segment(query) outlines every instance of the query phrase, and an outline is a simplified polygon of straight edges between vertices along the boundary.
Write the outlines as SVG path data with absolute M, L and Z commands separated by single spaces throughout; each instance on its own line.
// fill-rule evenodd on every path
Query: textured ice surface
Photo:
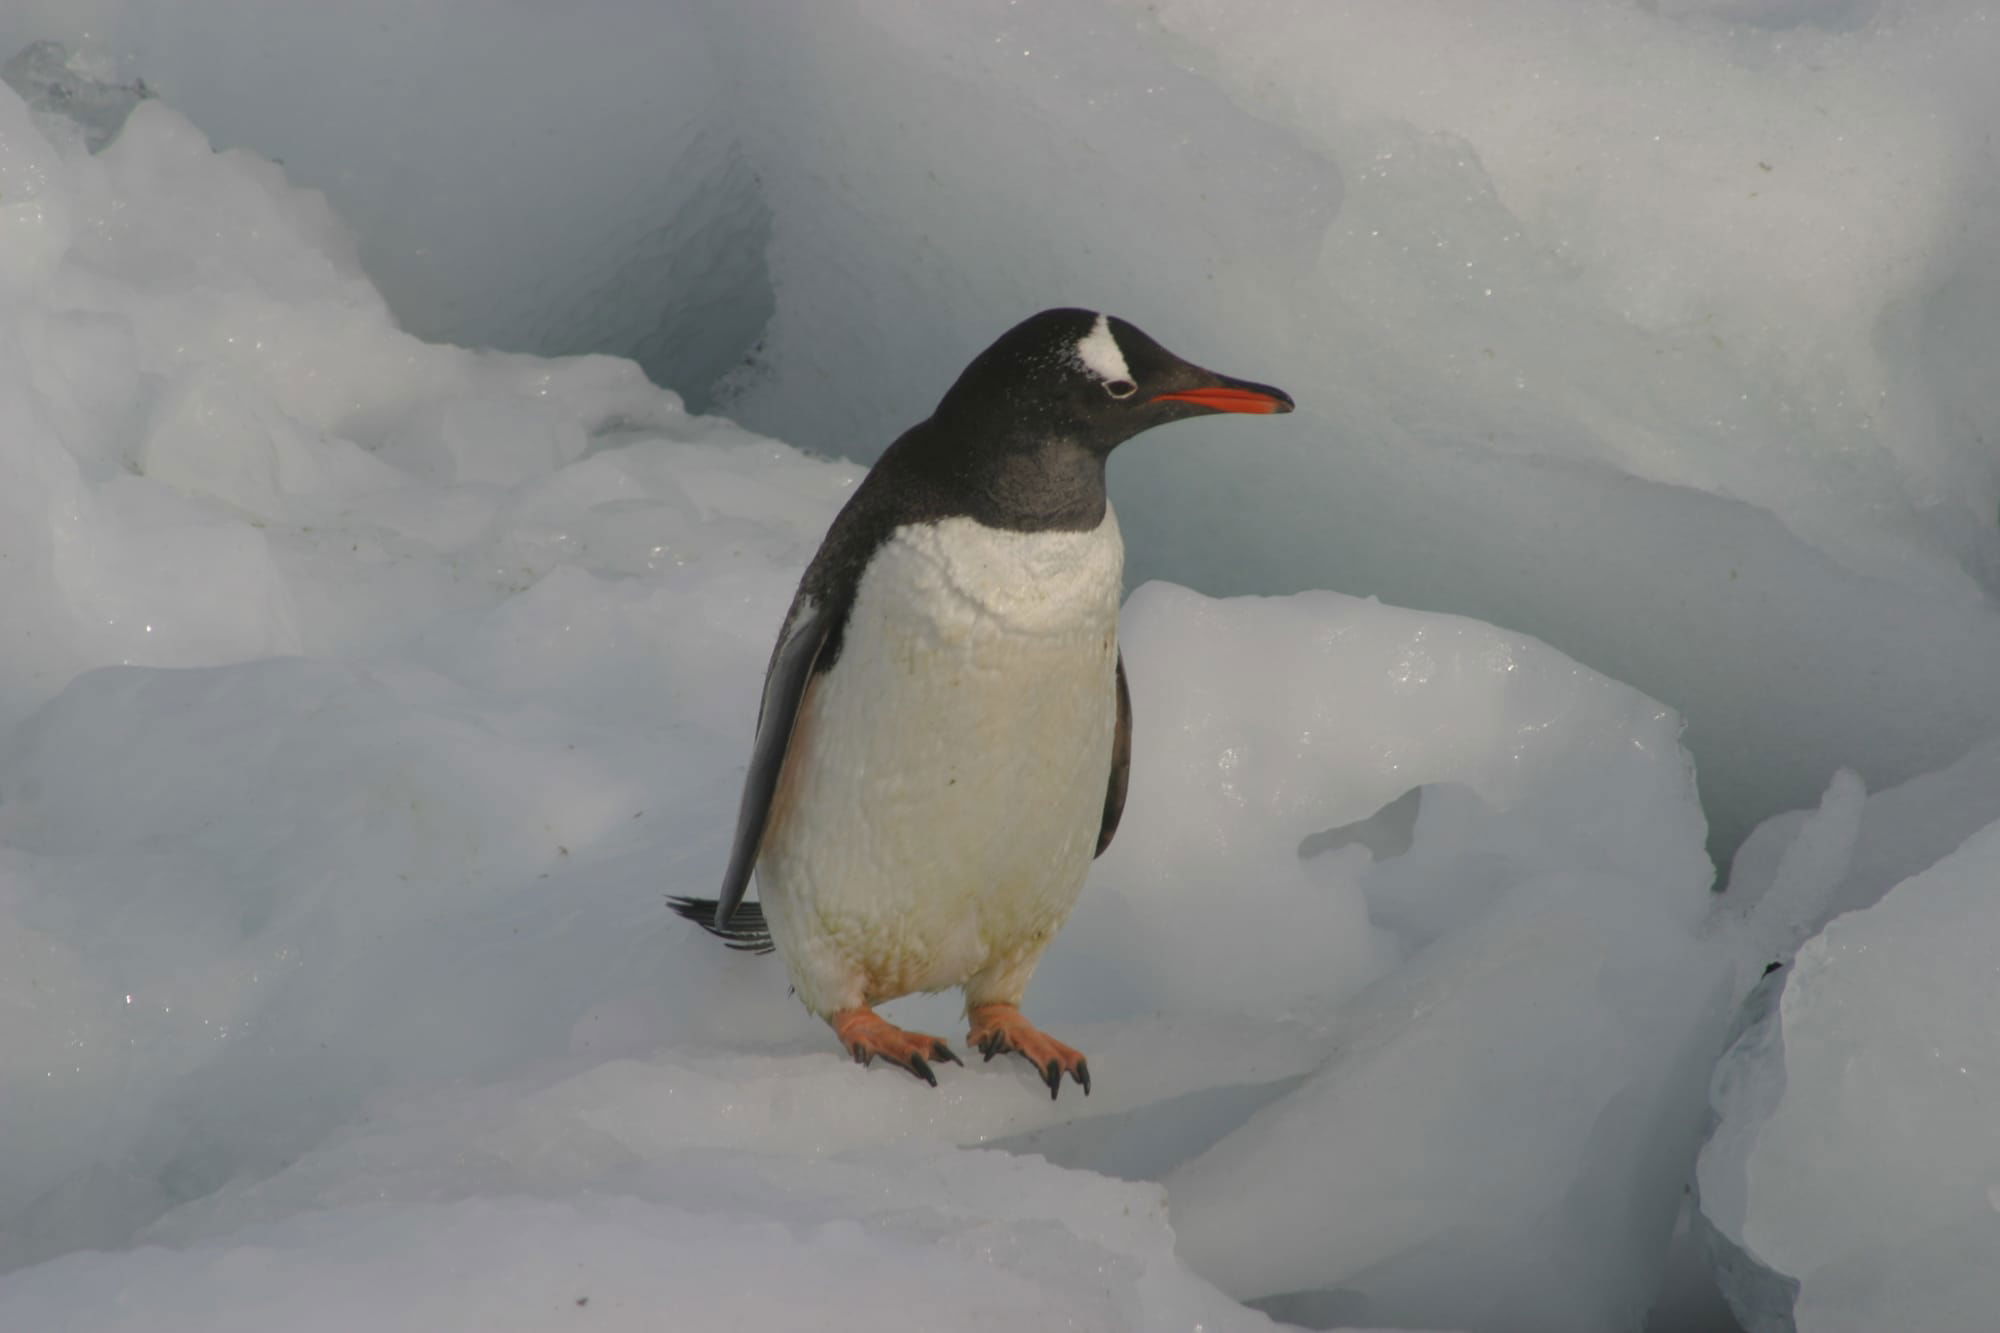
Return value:
M 1872 1226 L 1836 1259 L 1807 1257 L 1819 1273 L 1811 1300 L 1798 1295 L 1807 1270 L 1783 1267 L 1747 1228 L 1753 1212 L 1783 1245 L 1817 1234 L 1793 1205 L 1811 1155 L 1901 1153 L 1896 1140 L 1857 1099 L 1860 1088 L 1876 1086 L 1897 1104 L 1899 1132 L 1952 1138 L 1957 1078 L 1916 1076 L 1890 1088 L 1879 1065 L 1910 1041 L 1944 1059 L 1950 1048 L 1930 1040 L 1932 1010 L 1946 1014 L 1946 1032 L 1962 1007 L 1977 1013 L 1988 998 L 1991 976 L 1977 968 L 1954 967 L 1944 938 L 1990 952 L 1996 935 L 1977 912 L 1962 913 L 1949 928 L 1937 924 L 1946 907 L 1922 913 L 1898 900 L 1946 901 L 1941 884 L 1955 877 L 2000 820 L 2000 747 L 1988 741 L 1954 764 L 1884 791 L 1866 794 L 1851 773 L 1838 775 L 1817 809 L 1768 820 L 1747 839 L 1730 872 L 1724 933 L 1747 963 L 1799 961 L 1798 969 L 1772 972 L 1744 1007 L 1737 1038 L 1710 1091 L 1718 1122 L 1701 1157 L 1701 1226 L 1716 1257 L 1723 1288 L 1752 1329 L 1897 1327 L 1966 1328 L 1951 1284 L 1977 1276 L 1961 1263 L 1968 1245 L 1989 1244 L 1948 1225 L 1909 1243 Z M 1907 969 L 1861 998 L 1850 987 L 1868 984 L 1868 969 L 1842 963 L 1835 979 L 1826 970 L 1863 947 Z M 1828 1188 L 1846 1191 L 1841 1207 L 1854 1215 L 1871 1215 L 1873 1180 L 1836 1172 Z M 1794 1018 L 1814 1047 L 1801 1067 L 1813 1081 L 1793 1090 Z M 1907 1294 L 1909 1283 L 1939 1279 L 1938 1306 Z M 1798 1113 L 1816 1100 L 1822 1109 L 1801 1126 Z M 1985 1140 L 1962 1145 L 1975 1163 Z M 1906 1194 L 1926 1188 L 1915 1178 L 1897 1187 Z M 1837 1077 L 1828 1064 L 1834 1050 L 1843 1064 Z M 1881 1133 L 1880 1143 L 1844 1139 Z M 1854 1280 L 1833 1276 L 1851 1263 Z M 1896 1276 L 1910 1265 L 1924 1277 Z M 1767 1143 L 1779 1131 L 1791 1141 Z
M 1654 1296 L 1701 1110 L 1697 1081 L 1711 1056 L 1733 977 L 1693 934 L 1706 887 L 1691 867 L 1617 868 L 1553 845 L 1511 845 L 1506 835 L 1472 841 L 1441 866 L 1420 858 L 1429 839 L 1420 814 L 1408 870 L 1479 886 L 1455 927 L 1339 1010 L 1332 1058 L 1313 1078 L 1167 1178 L 1184 1255 L 1228 1291 L 1302 1318 L 1526 1330 L 1633 1327 Z
M 1703 914 L 1710 872 L 1674 714 L 1527 638 L 1458 618 L 1421 614 L 1322 591 L 1272 599 L 1209 599 L 1174 585 L 1148 584 L 1132 593 L 1121 625 L 1136 716 L 1172 720 L 1144 730 L 1144 766 L 1135 765 L 1126 826 L 1099 866 L 1095 893 L 1072 929 L 1130 939 L 1143 974 L 1127 978 L 1134 1009 L 1288 1011 L 1343 999 L 1430 944 L 1482 918 L 1514 876 L 1535 869 L 1588 869 L 1630 876 L 1686 926 Z M 1368 848 L 1361 826 L 1419 787 L 1422 795 L 1399 853 Z M 1212 955 L 1260 957 L 1254 976 L 1219 973 L 1205 963 Z
M 393 1175 L 373 1197 L 350 1203 L 321 1202 L 277 1221 L 108 1255 L 82 1253 L 0 1282 L 0 1322 L 9 1328 L 64 1327 L 168 1333 L 367 1329 L 746 1329 L 923 1330 L 1029 1328 L 1261 1330 L 1271 1324 L 1187 1275 L 1174 1260 L 1160 1192 L 1001 1154 L 909 1147 L 830 1160 L 795 1154 L 727 1152 L 627 1154 L 610 1138 L 587 1133 L 560 1189 L 503 1184 L 503 1192 L 472 1192 L 462 1183 Z M 462 1173 L 487 1189 L 505 1167 Z
M 1981 743 L 1955 763 L 1886 790 L 1865 794 L 1851 774 L 1837 775 L 1816 812 L 1794 812 L 1767 820 L 1746 842 L 1731 867 L 1726 896 L 1735 910 L 1748 914 L 1758 943 L 1775 957 L 1785 956 L 1839 913 L 1874 905 L 1892 887 L 1936 862 L 1985 826 L 2000 820 L 2000 740 Z
M 687 1326 L 1265 1328 L 1233 1295 L 1262 1295 L 1316 1322 L 1635 1324 L 1660 1278 L 1691 1147 L 1684 1061 L 1719 969 L 1694 943 L 1707 903 L 1702 821 L 1673 712 L 1518 633 L 1331 593 L 1221 601 L 1161 583 L 1133 595 L 1124 630 L 1139 724 L 1128 822 L 1030 997 L 1037 1017 L 1092 1055 L 1094 1096 L 1052 1102 L 1022 1061 L 944 1070 L 941 1089 L 851 1063 L 791 999 L 776 961 L 731 955 L 664 911 L 662 895 L 713 891 L 768 641 L 804 560 L 859 472 L 683 410 L 623 360 L 543 360 L 430 345 L 398 329 L 327 201 L 246 152 L 218 152 L 168 103 L 147 99 L 96 155 L 0 88 L 0 616 L 10 629 L 0 680 L 0 1327 L 379 1327 Z M 1358 1159 L 1393 1164 L 1315 1193 L 1268 1177 L 1264 1125 L 1322 1182 Z M 1470 1219 L 1515 1210 L 1507 1242 L 1435 1225 L 1457 1198 Z M 898 1004 L 903 1021 L 955 1032 L 953 998 Z M 1267 1192 L 1244 1226 L 1246 1198 L 1225 1162 Z
M 152 95 L 142 80 L 112 84 L 78 69 L 70 52 L 56 41 L 36 41 L 20 50 L 0 65 L 0 79 L 15 90 L 40 117 L 38 127 L 51 137 L 80 136 L 85 147 L 93 152 L 114 137 L 138 102 Z
M 1725 1276 L 1725 1288 L 1750 1327 L 1850 1333 L 1886 1328 L 1945 1331 L 1988 1327 L 2000 1301 L 2000 1136 L 1991 1113 L 2000 1092 L 1993 1033 L 2000 1028 L 2000 995 L 1992 953 L 2000 932 L 2000 898 L 1992 891 L 2000 859 L 2000 825 L 1994 823 L 1866 909 L 1839 917 L 1800 951 L 1794 968 L 1771 976 L 1765 1004 L 1716 1072 L 1712 1095 L 1720 1123 L 1701 1155 L 1699 1181 L 1703 1213 L 1739 1266 Z

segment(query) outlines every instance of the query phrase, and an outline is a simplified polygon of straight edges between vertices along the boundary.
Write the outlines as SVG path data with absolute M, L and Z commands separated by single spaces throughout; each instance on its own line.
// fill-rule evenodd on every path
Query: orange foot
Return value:
M 1086 1096 L 1090 1090 L 1090 1076 L 1084 1056 L 1074 1049 L 1051 1038 L 1030 1024 L 1013 1003 L 989 1003 L 969 1007 L 968 1014 L 972 1026 L 967 1038 L 968 1044 L 979 1049 L 989 1062 L 996 1054 L 1019 1052 L 1033 1063 L 1050 1089 L 1052 1100 L 1058 1095 L 1063 1072 L 1067 1071 Z
M 857 1062 L 865 1066 L 878 1055 L 936 1087 L 937 1081 L 928 1060 L 959 1064 L 963 1063 L 942 1039 L 897 1028 L 866 1007 L 834 1013 L 828 1020 L 842 1043 Z

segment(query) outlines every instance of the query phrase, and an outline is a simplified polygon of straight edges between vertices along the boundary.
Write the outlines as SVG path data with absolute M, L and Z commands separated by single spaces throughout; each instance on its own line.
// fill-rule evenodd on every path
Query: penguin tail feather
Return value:
M 672 911 L 721 939 L 730 949 L 757 954 L 768 954 L 775 951 L 775 945 L 759 904 L 752 902 L 739 903 L 728 925 L 716 925 L 718 900 L 671 896 L 666 901 Z

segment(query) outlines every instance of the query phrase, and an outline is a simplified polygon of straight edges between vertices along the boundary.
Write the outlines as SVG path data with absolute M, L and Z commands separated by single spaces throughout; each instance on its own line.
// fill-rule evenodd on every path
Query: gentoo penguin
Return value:
M 863 1065 L 880 1056 L 936 1086 L 931 1061 L 960 1062 L 944 1040 L 890 1025 L 872 1007 L 905 994 L 963 987 L 971 1044 L 987 1056 L 1016 1051 L 1032 1062 L 1055 1096 L 1066 1071 L 1087 1095 L 1091 1083 L 1084 1055 L 1034 1028 L 1018 1009 L 1036 964 L 1073 907 L 1092 859 L 1110 844 L 1125 804 L 1131 710 L 1117 637 L 1124 547 L 1105 489 L 1106 458 L 1118 444 L 1149 428 L 1208 413 L 1288 413 L 1294 403 L 1280 389 L 1221 376 L 1181 360 L 1128 322 L 1091 311 L 1055 308 L 1021 322 L 973 360 L 931 414 L 889 446 L 837 516 L 800 582 L 769 662 L 733 847 L 718 900 L 675 898 L 674 909 L 739 948 L 781 953 L 797 995 Z M 755 867 L 763 910 L 741 901 Z

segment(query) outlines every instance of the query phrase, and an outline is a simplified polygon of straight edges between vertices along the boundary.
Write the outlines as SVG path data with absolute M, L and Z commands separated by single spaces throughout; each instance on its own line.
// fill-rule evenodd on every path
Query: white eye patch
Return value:
M 1078 360 L 1093 376 L 1107 383 L 1122 381 L 1129 382 L 1133 379 L 1121 350 L 1109 326 L 1107 316 L 1099 314 L 1089 333 L 1075 344 L 1075 353 Z

